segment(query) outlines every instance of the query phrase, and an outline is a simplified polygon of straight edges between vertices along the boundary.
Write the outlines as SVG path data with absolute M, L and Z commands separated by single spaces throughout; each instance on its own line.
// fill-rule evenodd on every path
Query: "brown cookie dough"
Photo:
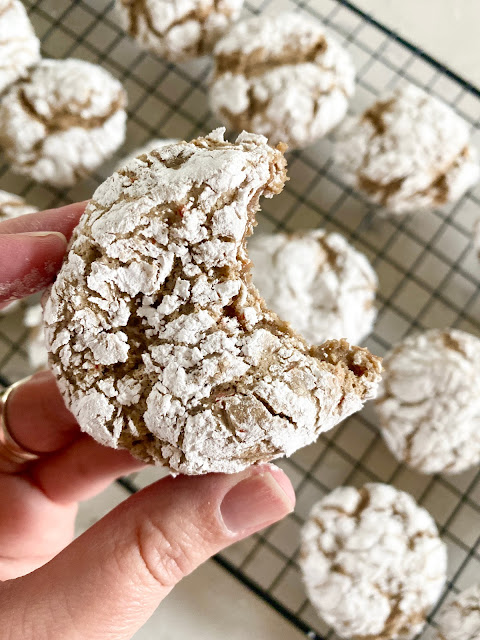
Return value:
M 380 375 L 380 361 L 364 349 L 349 346 L 345 341 L 330 341 L 318 347 L 310 347 L 267 308 L 251 282 L 245 242 L 254 225 L 260 195 L 270 197 L 281 191 L 287 175 L 282 151 L 268 146 L 264 137 L 243 132 L 234 144 L 224 141 L 221 129 L 204 138 L 159 148 L 130 162 L 97 189 L 73 236 L 70 249 L 45 306 L 46 339 L 51 366 L 67 404 L 83 430 L 105 445 L 129 449 L 138 458 L 167 465 L 172 471 L 190 474 L 239 471 L 251 464 L 288 454 L 311 442 L 374 396 Z

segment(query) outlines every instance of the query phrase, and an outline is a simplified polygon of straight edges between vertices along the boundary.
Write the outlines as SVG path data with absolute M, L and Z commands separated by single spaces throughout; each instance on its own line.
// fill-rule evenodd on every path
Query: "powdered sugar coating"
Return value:
M 376 315 L 374 306 L 375 292 L 378 284 L 376 274 L 365 256 L 356 250 L 339 233 L 327 233 L 321 229 L 301 232 L 254 236 L 249 243 L 249 256 L 253 263 L 252 277 L 254 283 L 269 307 L 296 330 L 311 344 L 320 344 L 326 340 L 344 338 L 352 344 L 358 344 L 371 331 Z
M 145 48 L 171 61 L 177 62 L 204 55 L 211 52 L 216 42 L 239 16 L 243 4 L 243 0 L 175 0 L 116 0 L 116 6 L 125 29 Z
M 25 74 L 27 69 L 36 63 L 40 58 L 40 43 L 34 32 L 26 11 L 20 0 L 0 0 L 0 93 Z
M 43 324 L 43 313 L 41 304 L 36 304 L 26 309 L 23 320 L 25 326 L 29 328 L 30 330 L 26 343 L 26 347 L 29 363 L 33 370 L 37 371 L 48 367 L 48 353 L 45 344 L 45 340 Z
M 56 186 L 71 186 L 80 178 L 97 167 L 121 145 L 125 136 L 126 106 L 126 95 L 120 83 L 101 67 L 81 60 L 67 59 L 63 60 L 44 60 L 29 73 L 28 77 L 10 88 L 0 102 L 0 142 L 13 169 L 19 173 L 28 175 L 41 182 L 46 182 Z
M 268 137 L 271 144 L 282 141 L 292 148 L 304 147 L 325 134 L 340 122 L 346 113 L 349 98 L 353 95 L 355 71 L 349 56 L 319 22 L 296 13 L 280 13 L 276 15 L 262 15 L 237 23 L 214 49 L 215 65 L 210 91 L 211 108 L 223 122 L 238 130 L 247 129 Z
M 340 128 L 334 150 L 334 156 L 347 182 L 392 213 L 401 214 L 423 209 L 429 209 L 458 199 L 479 180 L 480 172 L 477 152 L 470 144 L 470 134 L 466 123 L 447 105 L 413 85 L 407 85 L 384 97 L 358 117 L 346 119 Z
M 117 171 L 124 166 L 137 157 L 144 154 L 148 153 L 156 148 L 179 142 L 179 139 L 152 139 L 140 147 L 136 149 L 121 159 L 116 168 Z
M 446 575 L 446 547 L 439 537 L 434 521 L 425 509 L 418 506 L 410 495 L 385 484 L 369 483 L 359 490 L 353 487 L 341 487 L 334 490 L 314 506 L 301 533 L 302 543 L 300 563 L 309 599 L 320 615 L 342 638 L 365 638 L 406 640 L 416 635 L 424 625 L 426 615 L 439 596 L 444 584 Z
M 475 584 L 457 595 L 455 599 L 450 602 L 440 614 L 438 621 L 438 640 L 478 640 L 480 637 L 480 584 Z
M 386 356 L 384 363 L 384 377 L 376 404 L 382 433 L 388 446 L 397 458 L 422 473 L 459 473 L 480 462 L 480 375 L 478 364 L 480 357 L 480 340 L 471 334 L 453 329 L 435 329 L 406 338 Z
M 380 368 L 379 361 L 364 350 L 336 341 L 311 350 L 266 309 L 249 279 L 245 239 L 251 232 L 260 194 L 270 197 L 281 190 L 286 177 L 284 155 L 268 146 L 264 137 L 243 132 L 234 145 L 223 141 L 223 130 L 215 130 L 209 137 L 159 148 L 127 165 L 98 188 L 73 236 L 71 247 L 45 306 L 46 337 L 51 366 L 65 400 L 84 430 L 107 446 L 127 448 L 140 459 L 167 464 L 172 471 L 190 474 L 238 471 L 253 463 L 289 454 L 361 407 L 363 401 L 375 394 Z
M 39 210 L 35 207 L 30 205 L 21 197 L 15 194 L 0 190 L 0 221 L 31 213 L 35 213 Z

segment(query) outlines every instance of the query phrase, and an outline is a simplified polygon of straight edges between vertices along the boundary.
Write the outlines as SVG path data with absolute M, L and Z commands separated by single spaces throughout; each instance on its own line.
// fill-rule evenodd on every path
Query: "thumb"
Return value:
M 273 465 L 262 465 L 234 475 L 212 474 L 200 477 L 181 476 L 160 481 L 129 498 L 75 541 L 47 565 L 26 576 L 4 584 L 0 612 L 5 606 L 5 615 L 0 616 L 11 628 L 7 637 L 15 637 L 19 629 L 41 630 L 42 636 L 54 640 L 66 638 L 70 640 L 128 640 L 151 615 L 159 603 L 182 578 L 219 550 L 280 519 L 293 510 L 294 492 L 286 475 Z

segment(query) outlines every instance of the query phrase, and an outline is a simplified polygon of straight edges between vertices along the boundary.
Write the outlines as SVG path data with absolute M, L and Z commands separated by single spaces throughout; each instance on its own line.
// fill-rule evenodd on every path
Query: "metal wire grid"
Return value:
M 480 336 L 479 265 L 470 242 L 473 224 L 480 216 L 480 187 L 475 189 L 454 205 L 427 214 L 393 219 L 380 218 L 364 199 L 343 184 L 331 161 L 331 137 L 304 151 L 289 154 L 289 182 L 281 195 L 264 203 L 258 222 L 262 231 L 316 227 L 339 231 L 370 258 L 380 278 L 378 321 L 366 345 L 380 355 L 411 331 L 452 325 Z M 299 530 L 313 503 L 341 483 L 359 486 L 367 481 L 388 482 L 411 493 L 435 518 L 449 551 L 448 584 L 421 637 L 427 639 L 435 636 L 435 617 L 440 605 L 480 576 L 480 472 L 477 468 L 458 476 L 422 476 L 396 463 L 378 435 L 372 408 L 368 407 L 290 458 L 279 462 L 292 480 L 297 492 L 296 512 L 279 524 L 228 549 L 215 559 L 312 639 L 336 637 L 316 615 L 305 596 L 297 565 Z M 154 137 L 192 138 L 218 125 L 209 113 L 206 95 L 209 60 L 202 60 L 176 66 L 139 50 L 119 28 L 111 0 L 25 0 L 46 57 L 77 57 L 101 64 L 122 81 L 129 95 L 129 117 L 126 147 L 130 150 Z M 357 92 L 350 109 L 359 112 L 380 94 L 402 82 L 413 82 L 447 102 L 471 124 L 475 146 L 480 147 L 480 92 L 344 0 L 251 0 L 246 3 L 245 13 L 275 12 L 292 7 L 322 20 L 352 54 L 357 71 Z M 0 188 L 17 192 L 42 209 L 88 198 L 123 153 L 72 189 L 60 191 L 12 174 L 5 163 L 0 164 Z M 29 373 L 24 344 L 28 334 L 14 314 L 0 318 L 0 381 L 5 385 Z M 134 491 L 147 480 L 141 474 L 121 482 L 128 491 Z M 150 470 L 145 475 L 150 479 L 156 474 Z

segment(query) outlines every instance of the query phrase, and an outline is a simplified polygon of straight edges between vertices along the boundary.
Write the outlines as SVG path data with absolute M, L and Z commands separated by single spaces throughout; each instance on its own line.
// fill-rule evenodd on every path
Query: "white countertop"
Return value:
M 478 35 L 480 20 L 480 0 L 351 0 L 354 4 L 377 20 L 417 46 L 480 89 L 480 42 Z M 315 5 L 315 0 L 310 4 Z

